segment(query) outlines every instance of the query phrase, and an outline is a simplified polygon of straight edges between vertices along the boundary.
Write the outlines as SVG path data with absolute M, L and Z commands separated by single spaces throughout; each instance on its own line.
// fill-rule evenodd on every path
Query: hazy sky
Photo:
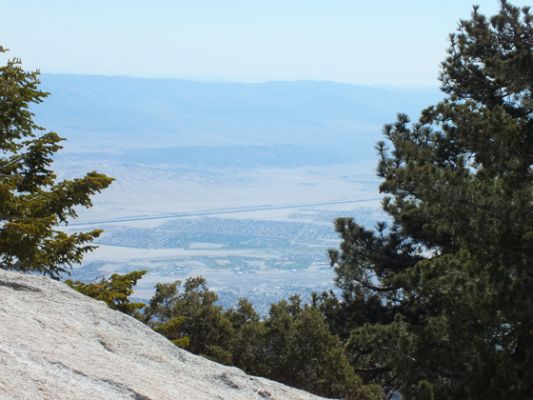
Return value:
M 187 0 L 79 0 L 0 0 L 0 43 L 11 50 L 11 55 L 21 57 L 27 67 L 40 68 L 42 72 L 59 72 L 242 81 L 315 79 L 367 84 L 406 86 L 436 86 L 439 64 L 445 55 L 448 33 L 455 30 L 458 19 L 470 16 L 471 0 Z M 482 13 L 493 14 L 498 8 L 498 0 L 478 0 Z M 514 0 L 515 5 L 526 5 L 532 1 Z

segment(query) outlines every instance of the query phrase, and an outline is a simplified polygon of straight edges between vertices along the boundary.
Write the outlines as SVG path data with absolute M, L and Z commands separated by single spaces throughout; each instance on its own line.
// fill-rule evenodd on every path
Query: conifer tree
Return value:
M 226 311 L 216 304 L 217 295 L 207 288 L 205 279 L 201 277 L 192 277 L 183 284 L 179 281 L 156 285 L 156 291 L 149 304 L 142 312 L 140 319 L 180 347 L 222 363 L 236 366 L 251 374 L 265 377 L 318 394 L 347 399 L 367 400 L 380 398 L 381 392 L 376 386 L 364 385 L 348 361 L 341 341 L 330 332 L 319 310 L 303 305 L 299 296 L 291 296 L 288 302 L 284 300 L 271 305 L 270 316 L 262 321 L 249 301 L 241 299 L 237 307 Z
M 251 318 L 240 326 L 234 348 L 234 364 L 249 373 L 263 376 L 322 396 L 356 400 L 354 399 L 367 400 L 381 398 L 381 392 L 377 386 L 363 385 L 360 377 L 356 375 L 344 352 L 344 347 L 339 338 L 331 334 L 319 310 L 306 305 L 302 306 L 301 298 L 296 295 L 271 305 L 269 315 L 263 322 Z M 250 315 L 246 306 L 244 315 Z
M 288 368 L 285 374 L 285 382 L 293 386 L 330 398 L 340 398 L 353 400 L 360 399 L 376 399 L 381 397 L 382 393 L 377 387 L 363 385 L 361 378 L 356 375 L 346 356 L 343 345 L 339 338 L 331 334 L 326 323 L 318 310 L 310 307 L 304 307 L 294 321 L 292 336 L 288 353 Z
M 145 306 L 143 302 L 132 302 L 129 297 L 133 294 L 133 288 L 144 275 L 147 271 L 133 271 L 126 274 L 114 274 L 109 278 L 103 278 L 96 282 L 90 283 L 78 281 L 66 280 L 65 283 L 74 289 L 88 296 L 104 302 L 111 308 L 136 317 L 140 317 L 139 311 Z
M 156 285 L 156 291 L 149 304 L 143 312 L 145 322 L 155 330 L 159 332 L 179 346 L 185 348 L 193 353 L 202 355 L 220 363 L 231 364 L 232 347 L 235 331 L 230 321 L 224 314 L 221 307 L 216 305 L 217 297 L 216 293 L 208 289 L 205 279 L 201 277 L 192 277 L 187 279 L 183 285 L 181 281 Z
M 81 262 L 84 253 L 94 248 L 90 243 L 101 233 L 98 229 L 91 232 L 68 234 L 58 229 L 59 224 L 66 224 L 70 218 L 76 218 L 76 206 L 91 207 L 91 196 L 105 188 L 112 182 L 111 178 L 96 172 L 91 172 L 81 178 L 70 180 L 57 181 L 51 166 L 55 153 L 61 149 L 61 138 L 54 132 L 47 132 L 34 122 L 31 107 L 42 102 L 49 93 L 39 90 L 39 73 L 25 71 L 22 67 L 20 60 L 11 59 L 0 67 L 0 268 L 38 272 L 57 278 L 73 264 Z M 7 51 L 0 46 L 0 57 Z
M 340 249 L 330 253 L 337 284 L 344 292 L 342 306 L 348 315 L 341 320 L 354 322 L 348 348 L 353 364 L 366 380 L 380 383 L 391 392 L 400 391 L 407 399 L 529 399 L 533 390 L 533 133 L 533 41 L 532 16 L 527 8 L 519 9 L 502 0 L 499 13 L 489 19 L 474 8 L 471 18 L 460 22 L 458 31 L 451 36 L 451 45 L 440 76 L 445 97 L 443 101 L 423 111 L 418 123 L 411 123 L 405 114 L 383 129 L 391 149 L 383 141 L 377 145 L 381 159 L 377 172 L 383 179 L 380 189 L 386 195 L 383 205 L 391 220 L 390 225 L 380 224 L 374 231 L 363 228 L 351 219 L 339 219 L 335 225 L 342 238 Z

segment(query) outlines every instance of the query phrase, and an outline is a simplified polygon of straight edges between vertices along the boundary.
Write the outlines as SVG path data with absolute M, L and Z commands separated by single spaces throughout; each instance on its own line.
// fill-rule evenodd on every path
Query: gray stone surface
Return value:
M 44 277 L 27 275 L 0 270 L 0 400 L 32 399 L 66 400 L 75 399 L 188 400 L 213 399 L 303 400 L 320 398 L 266 379 L 249 376 L 237 368 L 223 366 L 177 348 L 163 337 L 133 318 L 108 308 L 105 304 L 78 293 L 62 283 Z

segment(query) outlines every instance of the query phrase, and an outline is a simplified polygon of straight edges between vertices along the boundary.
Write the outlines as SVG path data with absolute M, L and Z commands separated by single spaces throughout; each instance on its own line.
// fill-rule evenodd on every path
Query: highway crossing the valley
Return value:
M 309 208 L 323 206 L 337 205 L 368 202 L 381 200 L 381 198 L 367 198 L 365 199 L 354 199 L 336 200 L 317 202 L 313 202 L 293 204 L 281 204 L 277 205 L 271 204 L 243 207 L 199 210 L 149 215 L 126 216 L 116 218 L 93 220 L 79 221 L 69 224 L 69 226 L 85 226 L 128 222 L 173 219 L 178 218 L 202 216 L 211 216 L 227 214 L 247 213 L 248 212 L 291 209 L 304 208 Z

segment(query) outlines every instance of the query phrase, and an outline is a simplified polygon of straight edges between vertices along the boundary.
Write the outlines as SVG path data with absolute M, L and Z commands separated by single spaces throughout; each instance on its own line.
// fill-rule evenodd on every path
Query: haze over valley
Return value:
M 98 240 L 99 247 L 71 274 L 75 279 L 90 280 L 116 272 L 145 269 L 149 272 L 137 285 L 135 297 L 150 298 L 155 283 L 201 275 L 207 278 L 209 286 L 219 293 L 221 305 L 230 306 L 241 296 L 248 297 L 263 314 L 272 302 L 294 293 L 307 296 L 313 291 L 332 290 L 332 273 L 326 251 L 339 243 L 332 223 L 337 217 L 352 216 L 368 227 L 385 218 L 380 211 L 379 181 L 375 175 L 376 161 L 375 142 L 382 139 L 382 125 L 393 121 L 399 109 L 416 119 L 418 111 L 440 97 L 437 89 L 402 89 L 307 81 L 248 84 L 72 75 L 43 75 L 43 87 L 52 95 L 35 109 L 38 122 L 66 138 L 65 147 L 56 161 L 60 178 L 76 177 L 89 170 L 96 170 L 117 178 L 112 186 L 96 197 L 93 209 L 80 210 L 79 218 L 65 229 L 75 231 L 98 227 L 106 231 Z

